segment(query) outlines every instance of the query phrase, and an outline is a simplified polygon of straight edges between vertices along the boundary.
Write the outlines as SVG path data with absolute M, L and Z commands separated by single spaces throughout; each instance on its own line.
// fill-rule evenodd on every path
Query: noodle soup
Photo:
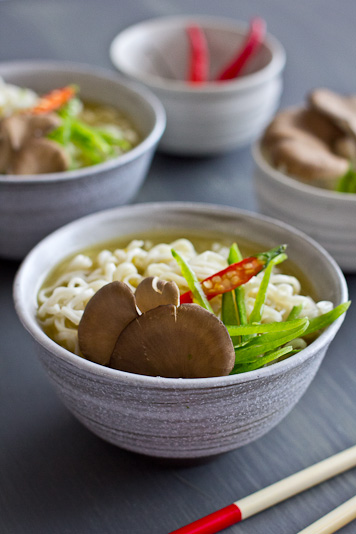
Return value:
M 299 352 L 255 371 L 195 377 L 152 375 L 118 369 L 74 354 L 49 338 L 38 323 L 38 307 L 34 305 L 42 288 L 52 285 L 67 256 L 69 263 L 78 253 L 98 251 L 97 244 L 104 243 L 103 248 L 109 249 L 108 242 L 117 239 L 114 248 L 125 248 L 132 239 L 145 240 L 154 238 L 154 244 L 171 242 L 184 237 L 195 244 L 195 237 L 208 236 L 228 249 L 236 239 L 245 257 L 287 242 L 289 260 L 275 267 L 286 273 L 295 266 L 309 276 L 315 288 L 315 297 L 331 300 L 334 306 L 332 313 L 347 302 L 348 295 L 345 279 L 335 263 L 316 243 L 287 225 L 258 215 L 224 206 L 188 203 L 142 203 L 95 214 L 67 225 L 41 242 L 23 262 L 14 285 L 15 307 L 22 322 L 34 339 L 40 362 L 64 404 L 80 422 L 97 435 L 115 445 L 147 455 L 174 458 L 204 457 L 228 451 L 259 438 L 281 421 L 298 402 L 314 378 L 330 345 L 342 323 L 342 315 L 304 349 Z M 205 362 L 207 352 L 214 352 L 220 356 L 214 333 L 209 332 L 206 340 L 206 321 L 188 325 L 183 335 L 159 328 L 166 337 L 158 352 L 164 356 L 175 344 L 182 354 L 180 342 L 192 336 L 200 343 L 206 341 L 202 354 Z M 94 299 L 113 284 L 125 286 L 132 299 L 136 297 L 125 283 L 116 281 L 104 284 L 88 302 L 79 325 L 79 332 Z M 251 324 L 246 328 L 289 328 L 294 321 Z M 178 319 L 180 308 L 191 306 L 219 323 L 221 330 L 227 329 L 217 318 L 199 305 L 181 304 L 176 306 Z M 246 348 L 270 335 L 262 333 L 250 338 L 243 348 L 246 355 Z M 131 326 L 152 312 L 145 311 L 119 334 L 118 341 Z M 245 249 L 240 238 L 259 245 Z M 300 327 L 309 319 L 301 318 L 296 320 Z M 102 315 L 98 321 L 105 326 Z M 326 313 L 315 319 L 325 318 Z M 131 349 L 125 355 L 132 355 Z M 171 333 L 175 338 L 172 344 Z
M 55 341 L 72 352 L 81 355 L 78 339 L 78 327 L 87 304 L 94 294 L 106 285 L 115 281 L 123 282 L 134 292 L 144 278 L 153 277 L 177 284 L 181 295 L 189 290 L 189 286 L 178 264 L 172 255 L 172 249 L 178 252 L 186 261 L 200 282 L 227 267 L 231 242 L 217 235 L 210 239 L 195 235 L 155 235 L 151 233 L 150 236 L 134 236 L 130 239 L 107 243 L 89 250 L 85 250 L 67 259 L 52 272 L 43 285 L 38 295 L 38 319 L 45 332 Z M 283 322 L 287 320 L 293 308 L 301 307 L 299 317 L 315 318 L 331 311 L 334 305 L 328 301 L 316 301 L 307 282 L 298 275 L 290 264 L 286 269 L 278 266 L 273 267 L 260 322 L 265 323 Z M 251 316 L 265 271 L 261 271 L 243 285 L 247 319 Z M 212 310 L 217 317 L 221 318 L 222 310 L 222 296 L 218 295 L 211 300 Z M 260 251 L 260 247 L 243 242 L 240 247 L 245 257 Z M 299 338 L 293 341 L 293 349 L 299 350 L 305 347 L 308 341 Z

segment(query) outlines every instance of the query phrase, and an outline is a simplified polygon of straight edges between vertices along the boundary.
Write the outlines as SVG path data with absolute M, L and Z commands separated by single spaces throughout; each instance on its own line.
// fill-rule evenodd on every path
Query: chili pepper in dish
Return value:
M 271 260 L 284 253 L 286 246 L 282 245 L 268 251 L 242 260 L 242 261 L 230 265 L 224 269 L 204 279 L 201 283 L 201 287 L 207 299 L 210 300 L 216 296 L 230 291 L 244 284 L 261 271 L 269 264 Z M 193 296 L 191 291 L 188 291 L 180 296 L 180 303 L 193 303 Z
M 262 18 L 256 17 L 251 22 L 249 32 L 245 41 L 241 48 L 238 50 L 237 54 L 222 70 L 215 80 L 219 81 L 228 80 L 235 78 L 240 74 L 242 69 L 250 58 L 254 55 L 264 40 L 266 31 L 266 23 Z
M 188 76 L 187 77 L 189 82 L 196 83 L 201 83 L 207 81 L 209 72 L 209 51 L 205 35 L 202 29 L 198 25 L 192 24 L 187 27 L 186 31 L 189 41 L 190 50 Z
M 32 114 L 37 114 L 48 113 L 57 110 L 65 104 L 75 96 L 76 92 L 76 87 L 71 85 L 58 89 L 54 90 L 40 98 L 36 105 L 30 110 Z

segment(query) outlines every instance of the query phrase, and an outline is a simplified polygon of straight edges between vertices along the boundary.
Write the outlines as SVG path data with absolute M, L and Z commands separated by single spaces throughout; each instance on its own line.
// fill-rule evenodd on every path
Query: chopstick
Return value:
M 356 466 L 356 445 L 315 464 L 254 493 L 183 527 L 173 531 L 169 534 L 214 534 L 232 525 L 264 510 L 318 484 L 343 472 Z
M 327 514 L 298 533 L 299 534 L 332 534 L 356 518 L 356 496 L 353 497 Z

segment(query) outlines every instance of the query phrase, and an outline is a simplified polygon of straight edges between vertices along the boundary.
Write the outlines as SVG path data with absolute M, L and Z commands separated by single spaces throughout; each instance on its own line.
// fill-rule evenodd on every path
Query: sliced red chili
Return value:
M 39 114 L 46 113 L 57 110 L 71 99 L 76 93 L 76 88 L 73 86 L 67 86 L 59 89 L 56 89 L 45 95 L 40 98 L 38 103 L 29 111 L 34 114 Z
M 266 31 L 266 24 L 264 20 L 257 17 L 251 20 L 249 32 L 245 41 L 235 57 L 225 66 L 216 78 L 217 81 L 228 80 L 237 77 L 247 62 L 256 52 L 264 40 Z
M 265 268 L 272 259 L 282 253 L 286 247 L 284 244 L 269 251 L 244 259 L 242 261 L 230 265 L 224 269 L 208 277 L 200 283 L 208 300 L 210 300 L 216 296 L 231 291 L 247 282 Z M 180 300 L 181 303 L 193 303 L 193 296 L 191 290 L 181 295 Z
M 207 81 L 209 73 L 209 54 L 208 47 L 205 35 L 202 29 L 197 24 L 191 24 L 185 29 L 189 40 L 190 51 L 189 60 L 189 66 L 187 78 L 187 81 L 195 83 L 201 83 Z

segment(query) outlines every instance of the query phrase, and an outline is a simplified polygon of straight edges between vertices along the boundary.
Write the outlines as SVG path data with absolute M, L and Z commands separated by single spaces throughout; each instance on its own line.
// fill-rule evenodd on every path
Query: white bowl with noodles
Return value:
M 144 88 L 124 80 L 112 71 L 88 65 L 56 61 L 17 61 L 0 63 L 0 75 L 6 83 L 29 88 L 41 94 L 72 83 L 80 87 L 80 97 L 87 101 L 113 106 L 124 113 L 131 121 L 140 138 L 140 142 L 129 151 L 105 162 L 75 170 L 35 175 L 0 175 L 0 256 L 11 259 L 21 259 L 41 239 L 55 229 L 77 218 L 96 211 L 125 204 L 134 198 L 145 179 L 155 150 L 165 128 L 165 113 L 161 104 L 153 94 Z
M 355 229 L 356 217 L 356 194 L 348 193 L 341 193 L 316 187 L 300 181 L 279 171 L 270 164 L 263 153 L 260 140 L 253 147 L 252 153 L 255 165 L 253 176 L 255 192 L 259 209 L 262 214 L 272 216 L 298 228 L 317 241 L 333 256 L 344 272 L 356 272 L 356 233 Z
M 207 457 L 232 450 L 255 440 L 270 430 L 286 416 L 302 396 L 312 381 L 330 344 L 343 321 L 343 315 L 321 333 L 319 337 L 303 350 L 289 358 L 264 368 L 242 374 L 208 378 L 181 379 L 146 376 L 120 371 L 93 363 L 65 349 L 47 336 L 37 320 L 38 292 L 51 271 L 67 257 L 84 250 L 126 236 L 128 243 L 134 237 L 152 235 L 158 232 L 181 237 L 195 235 L 207 237 L 207 227 L 211 239 L 249 243 L 253 250 L 262 251 L 283 243 L 288 243 L 289 268 L 304 276 L 317 300 L 330 300 L 335 306 L 347 300 L 348 292 L 344 276 L 335 262 L 322 247 L 302 233 L 285 224 L 263 216 L 232 208 L 215 205 L 176 202 L 132 205 L 102 212 L 75 221 L 53 233 L 38 244 L 25 259 L 18 272 L 14 284 L 14 301 L 18 316 L 34 341 L 39 358 L 60 398 L 75 417 L 94 433 L 109 442 L 125 449 L 155 457 L 176 458 L 192 458 Z
M 242 46 L 248 31 L 248 23 L 225 18 L 202 15 L 186 15 L 154 18 L 140 22 L 121 31 L 112 42 L 110 49 L 111 60 L 118 70 L 129 78 L 143 84 L 158 96 L 167 113 L 167 126 L 159 146 L 160 150 L 180 155 L 205 155 L 219 154 L 246 146 L 259 135 L 277 109 L 283 87 L 282 74 L 286 60 L 283 46 L 270 34 L 266 35 L 264 42 L 238 78 L 221 82 L 214 81 L 217 75 Z M 190 23 L 198 24 L 205 34 L 210 58 L 209 82 L 194 85 L 185 81 L 188 65 L 188 45 L 185 30 Z

